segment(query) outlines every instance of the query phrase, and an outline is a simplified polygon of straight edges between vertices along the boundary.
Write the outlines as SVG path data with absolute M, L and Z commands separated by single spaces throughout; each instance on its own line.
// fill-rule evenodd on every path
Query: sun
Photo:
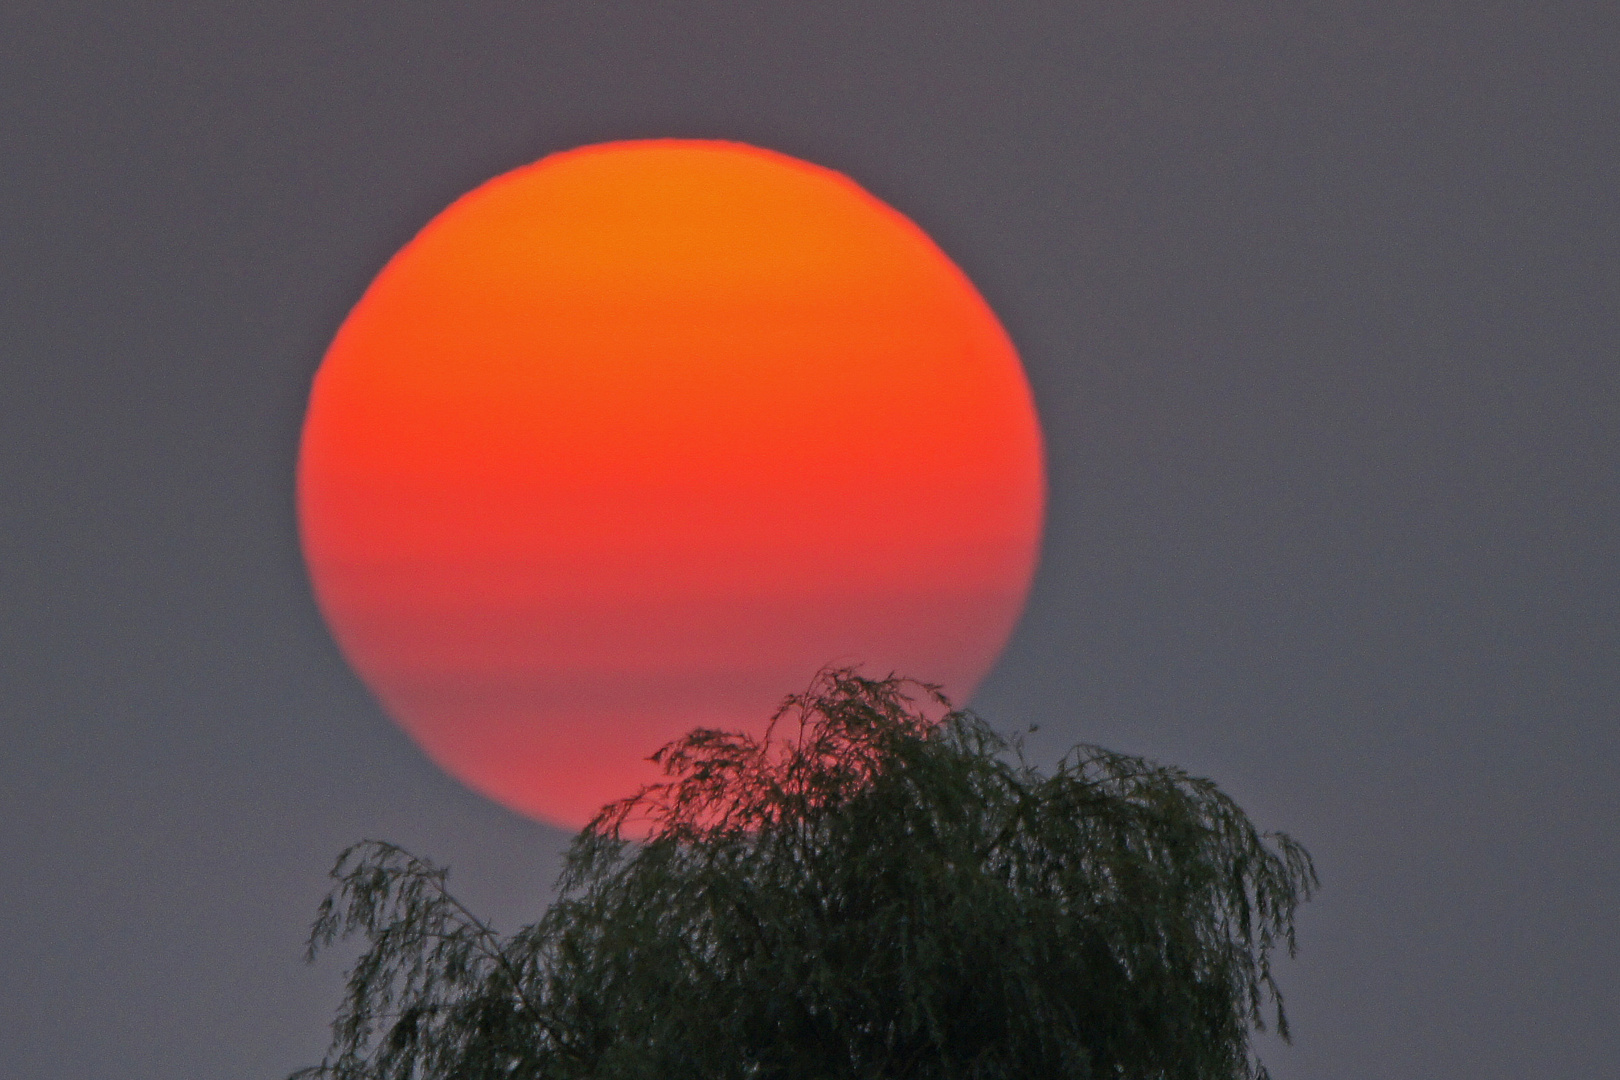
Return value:
M 1041 435 L 1025 374 L 1008 336 L 970 281 L 914 223 L 839 173 L 763 149 L 728 142 L 661 140 L 599 144 L 551 156 L 491 180 L 446 208 L 384 267 L 337 333 L 313 382 L 299 456 L 298 499 L 302 545 L 320 607 L 350 662 L 409 735 L 450 774 L 513 810 L 570 827 L 655 774 L 647 756 L 694 725 L 759 731 L 779 701 L 831 662 L 934 681 L 964 700 L 994 663 L 1021 611 L 1037 558 L 1045 494 Z

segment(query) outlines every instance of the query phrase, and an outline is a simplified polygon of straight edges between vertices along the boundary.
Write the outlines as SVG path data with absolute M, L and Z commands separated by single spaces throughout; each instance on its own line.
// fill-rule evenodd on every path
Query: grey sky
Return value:
M 498 172 L 581 142 L 658 135 L 740 138 L 845 171 L 922 224 L 979 284 L 1022 349 L 1049 439 L 1052 492 L 1047 550 L 1027 617 L 976 706 L 1007 729 L 1038 721 L 1038 755 L 1084 739 L 1184 765 L 1221 781 L 1264 825 L 1291 830 L 1316 854 L 1325 889 L 1303 914 L 1303 956 L 1284 971 L 1297 1045 L 1267 1052 L 1279 1080 L 1586 1078 L 1609 1073 L 1620 1050 L 1620 627 L 1620 326 L 1617 218 L 1620 15 L 1606 3 L 420 4 L 51 4 L 11 0 L 0 17 L 0 1063 L 17 1080 L 276 1077 L 319 1056 L 340 970 L 300 965 L 302 936 L 335 851 L 358 837 L 389 837 L 451 864 L 466 895 L 508 928 L 539 913 L 565 836 L 506 814 L 439 774 L 382 715 L 340 660 L 310 601 L 293 532 L 292 473 L 303 394 L 330 334 L 384 259 L 452 198 Z

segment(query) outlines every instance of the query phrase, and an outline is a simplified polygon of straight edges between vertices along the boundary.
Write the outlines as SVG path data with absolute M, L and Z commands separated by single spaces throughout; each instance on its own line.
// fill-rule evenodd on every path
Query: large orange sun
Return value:
M 1044 493 L 1040 431 L 1019 359 L 998 321 L 967 278 L 917 226 L 840 174 L 771 152 L 724 141 L 641 141 L 596 145 L 553 156 L 490 181 L 449 206 L 387 264 L 341 327 L 313 383 L 298 469 L 302 542 L 320 604 L 347 657 L 397 720 L 437 763 L 473 788 L 522 813 L 571 827 L 655 774 L 647 755 L 696 725 L 759 730 L 779 702 L 831 662 L 936 681 L 964 700 L 995 661 L 1022 607 L 1037 555 Z

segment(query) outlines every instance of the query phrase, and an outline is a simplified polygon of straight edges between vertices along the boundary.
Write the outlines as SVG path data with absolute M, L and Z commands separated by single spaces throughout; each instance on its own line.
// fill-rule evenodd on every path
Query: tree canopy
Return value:
M 1227 1080 L 1265 1076 L 1250 1041 L 1269 1022 L 1288 1034 L 1271 958 L 1295 947 L 1293 913 L 1316 883 L 1308 853 L 1284 834 L 1262 834 L 1214 783 L 1142 759 L 1081 744 L 1048 775 L 980 720 L 924 685 L 833 669 L 783 705 L 764 738 L 700 729 L 658 751 L 665 780 L 602 810 L 569 849 L 556 900 L 537 922 L 504 937 L 466 909 L 446 887 L 447 872 L 389 843 L 364 842 L 343 853 L 309 939 L 311 957 L 345 935 L 363 936 L 325 1063 L 294 1076 L 343 1080 L 858 1078 L 1118 1078 L 1122 1080 Z

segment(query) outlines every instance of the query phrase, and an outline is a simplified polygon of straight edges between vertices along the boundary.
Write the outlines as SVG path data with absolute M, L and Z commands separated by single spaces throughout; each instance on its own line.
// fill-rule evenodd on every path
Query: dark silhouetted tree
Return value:
M 501 937 L 446 890 L 446 872 L 386 843 L 365 842 L 342 854 L 310 939 L 311 955 L 347 934 L 363 936 L 326 1062 L 297 1076 L 376 1080 L 843 1078 L 1121 1078 L 1125 1080 L 1224 1080 L 1265 1075 L 1252 1054 L 1251 1034 L 1271 1020 L 1287 1035 L 1271 964 L 1275 947 L 1294 951 L 1293 912 L 1316 882 L 1307 852 L 1283 834 L 1262 835 L 1213 783 L 1137 758 L 1082 745 L 1046 776 L 973 714 L 954 710 L 930 687 L 836 669 L 784 705 L 765 739 L 699 729 L 658 753 L 667 780 L 606 808 L 573 842 L 555 902 L 536 924 Z

